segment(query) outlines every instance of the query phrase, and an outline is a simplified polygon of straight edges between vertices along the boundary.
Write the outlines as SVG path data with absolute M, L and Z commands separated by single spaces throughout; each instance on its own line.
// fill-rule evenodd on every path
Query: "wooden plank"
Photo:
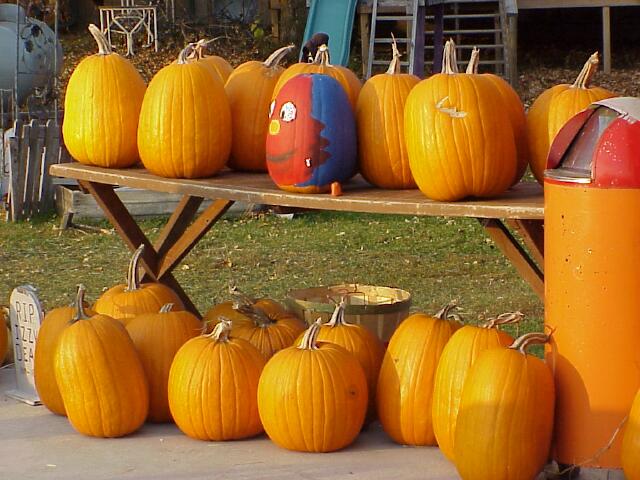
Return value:
M 172 288 L 180 297 L 187 309 L 200 317 L 199 311 L 170 272 L 165 273 L 161 278 L 157 275 L 159 262 L 159 258 L 154 248 L 113 190 L 112 185 L 89 182 L 78 182 L 95 197 L 96 201 L 103 209 L 107 217 L 131 251 L 135 251 L 140 244 L 144 244 L 145 248 L 140 259 L 142 266 L 149 277 L 154 281 L 158 281 Z
M 640 6 L 640 0 L 518 0 L 517 4 L 519 10 L 526 9 L 543 9 L 566 8 L 597 8 L 607 6 L 611 7 L 632 6 Z
M 432 72 L 434 74 L 439 73 L 442 68 L 444 41 L 444 4 L 437 4 L 432 7 L 434 11 L 434 33 L 433 38 L 434 52 Z
M 542 272 L 519 243 L 500 220 L 494 219 L 478 219 L 485 229 L 495 244 L 510 261 L 520 275 L 531 287 L 538 296 L 544 301 L 544 277 Z
M 9 182 L 8 195 L 9 207 L 7 213 L 7 221 L 15 221 L 22 208 L 22 197 L 16 194 L 19 190 L 19 178 L 22 171 L 19 167 L 20 163 L 19 158 L 19 137 L 16 132 L 21 131 L 22 127 L 22 122 L 18 120 L 14 125 L 14 135 L 9 137 L 8 136 L 9 146 L 9 153 L 10 157 L 9 166 Z
M 166 246 L 166 252 L 162 257 L 158 270 L 158 277 L 161 279 L 175 268 L 197 243 L 209 230 L 215 223 L 227 210 L 234 202 L 227 200 L 217 200 L 212 203 L 184 232 L 177 240 Z
M 416 31 L 414 41 L 414 47 L 415 51 L 412 53 L 414 61 L 412 73 L 420 78 L 424 78 L 425 73 L 424 68 L 425 33 L 425 6 L 419 6 L 417 12 L 417 18 L 413 19 L 416 23 Z
M 46 124 L 46 135 L 44 147 L 43 164 L 40 198 L 41 209 L 46 212 L 53 207 L 54 197 L 54 189 L 51 175 L 49 173 L 49 166 L 59 163 L 60 157 L 60 126 L 55 120 L 48 120 Z
M 154 244 L 157 252 L 162 258 L 166 253 L 170 246 L 174 244 L 185 231 L 195 216 L 204 199 L 200 197 L 196 197 L 184 195 L 163 229 L 158 238 Z
M 360 35 L 361 50 L 363 77 L 366 77 L 369 54 L 369 45 L 370 23 L 370 18 L 368 13 L 362 13 L 362 11 L 359 15 Z
M 28 164 L 28 156 L 29 152 L 28 145 L 28 139 L 30 135 L 30 126 L 23 123 L 20 129 L 16 128 L 16 140 L 15 157 L 12 154 L 12 159 L 11 166 L 12 170 L 10 174 L 12 178 L 11 200 L 12 204 L 11 216 L 13 221 L 17 221 L 23 219 L 25 214 L 25 186 Z M 25 136 L 27 140 L 25 143 Z
M 213 199 L 224 199 L 251 203 L 315 209 L 372 213 L 463 217 L 544 219 L 544 210 L 542 188 L 535 182 L 521 183 L 494 199 L 478 199 L 454 202 L 438 202 L 427 199 L 419 190 L 383 190 L 374 188 L 359 177 L 344 185 L 342 196 L 334 197 L 328 194 L 305 194 L 285 192 L 277 188 L 267 174 L 250 174 L 226 170 L 211 178 L 190 180 L 162 178 L 152 175 L 142 168 L 133 168 L 120 170 L 95 167 L 72 163 L 51 166 L 51 174 L 91 182 L 126 186 Z
M 530 220 L 510 219 L 505 222 L 521 236 L 523 241 L 530 253 L 530 255 L 537 264 L 538 267 L 543 273 L 544 269 L 544 222 L 537 220 Z
M 29 135 L 27 136 L 24 131 L 22 138 L 28 151 L 27 155 L 24 204 L 24 215 L 28 218 L 32 216 L 37 210 L 37 193 L 39 189 L 42 152 L 42 145 L 44 141 L 44 129 L 38 120 L 32 120 L 30 123 Z
M 518 89 L 519 85 L 518 69 L 517 64 L 518 59 L 517 55 L 518 35 L 518 24 L 517 15 L 506 15 L 507 27 L 507 38 L 503 40 L 507 47 L 506 70 L 507 77 L 510 84 L 514 89 Z
M 611 73 L 612 64 L 611 59 L 611 36 L 610 13 L 610 6 L 606 6 L 602 8 L 602 18 L 603 40 L 603 69 L 604 73 L 609 74 Z

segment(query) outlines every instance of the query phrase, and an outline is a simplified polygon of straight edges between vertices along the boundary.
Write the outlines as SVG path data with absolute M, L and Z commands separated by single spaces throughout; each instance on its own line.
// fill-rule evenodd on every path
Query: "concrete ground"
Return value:
M 118 479 L 231 479 L 235 480 L 256 479 L 355 479 L 390 479 L 453 480 L 458 478 L 454 466 L 446 460 L 437 448 L 415 448 L 396 445 L 385 435 L 379 424 L 374 424 L 349 448 L 331 454 L 307 454 L 287 451 L 278 447 L 263 436 L 251 440 L 219 443 L 193 440 L 185 436 L 173 425 L 146 425 L 135 434 L 120 439 L 103 439 L 87 437 L 75 432 L 65 418 L 51 414 L 44 406 L 32 407 L 6 397 L 5 392 L 13 388 L 15 371 L 11 368 L 0 369 L 0 480 L 50 479 L 81 480 Z

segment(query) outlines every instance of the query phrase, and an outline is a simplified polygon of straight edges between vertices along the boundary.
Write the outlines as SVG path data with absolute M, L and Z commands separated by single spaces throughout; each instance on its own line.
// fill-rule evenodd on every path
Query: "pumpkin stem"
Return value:
M 587 89 L 589 88 L 590 81 L 597 70 L 599 62 L 599 56 L 598 52 L 593 53 L 584 65 L 581 71 L 572 85 L 572 88 Z
M 172 303 L 168 303 L 164 305 L 163 305 L 160 310 L 159 313 L 167 313 L 171 312 L 174 306 L 174 304 Z
M 234 302 L 240 305 L 252 306 L 256 303 L 256 299 L 251 297 L 242 291 L 235 285 L 230 284 L 229 288 L 229 292 L 234 298 Z
M 113 53 L 111 46 L 105 36 L 102 32 L 97 26 L 93 24 L 89 24 L 88 29 L 91 34 L 95 40 L 98 46 L 98 55 L 108 55 Z
M 324 44 L 320 46 L 319 45 L 316 55 L 314 59 L 313 64 L 320 65 L 327 67 L 331 67 L 330 60 L 330 55 L 328 47 L 326 44 Z
M 273 52 L 263 63 L 267 68 L 273 68 L 279 65 L 282 60 L 295 48 L 295 44 L 291 44 L 280 48 Z
M 397 43 L 395 37 L 392 32 L 392 59 L 388 68 L 386 72 L 388 74 L 397 74 L 401 73 L 401 67 L 400 62 L 401 54 L 397 47 Z
M 273 323 L 266 313 L 260 308 L 253 305 L 239 304 L 234 304 L 232 308 L 242 314 L 249 317 L 254 321 L 257 326 L 262 327 L 267 327 Z
M 452 38 L 446 42 L 444 47 L 443 56 L 442 73 L 449 74 L 455 74 L 459 73 L 456 54 L 455 44 Z
M 466 71 L 467 74 L 478 74 L 479 60 L 480 50 L 474 46 L 472 50 L 471 55 Z
M 212 338 L 217 342 L 229 342 L 229 334 L 231 331 L 232 325 L 232 321 L 226 317 L 220 315 L 220 321 L 214 328 L 210 336 Z
M 515 340 L 508 348 L 516 350 L 526 355 L 526 350 L 530 345 L 537 344 L 544 344 L 548 342 L 551 336 L 543 333 L 533 332 L 523 335 Z
M 501 325 L 510 324 L 516 324 L 520 322 L 524 319 L 524 313 L 517 311 L 515 312 L 509 312 L 501 314 L 496 317 L 490 317 L 486 322 L 481 325 L 481 328 L 495 328 Z
M 338 326 L 353 326 L 345 320 L 346 297 L 343 296 L 333 312 L 330 320 L 324 325 L 332 328 Z
M 195 59 L 197 60 L 201 58 L 198 49 L 198 43 L 189 43 L 184 49 L 180 51 L 177 61 L 177 64 L 181 65 L 186 64 Z
M 75 314 L 70 323 L 72 324 L 80 320 L 86 320 L 90 318 L 86 313 L 84 307 L 85 296 L 86 288 L 82 283 L 77 286 L 77 292 L 75 300 Z
M 128 269 L 127 280 L 127 287 L 125 291 L 133 291 L 138 290 L 140 286 L 138 274 L 138 266 L 139 260 L 144 250 L 144 244 L 141 244 L 136 250 L 133 255 L 130 262 Z
M 442 320 L 452 319 L 458 321 L 462 320 L 459 315 L 452 311 L 459 308 L 456 302 L 451 302 L 439 310 L 434 316 L 436 318 Z
M 318 318 L 304 333 L 303 337 L 299 343 L 297 348 L 304 350 L 317 350 L 318 348 L 316 341 L 322 324 L 321 322 L 321 318 Z

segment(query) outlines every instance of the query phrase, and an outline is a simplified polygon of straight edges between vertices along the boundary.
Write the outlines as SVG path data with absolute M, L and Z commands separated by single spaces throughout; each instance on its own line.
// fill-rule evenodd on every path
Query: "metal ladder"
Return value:
M 407 0 L 400 2 L 393 2 L 396 4 L 405 4 L 405 14 L 378 14 L 379 0 L 372 0 L 372 9 L 366 78 L 371 78 L 374 66 L 387 66 L 390 61 L 390 49 L 385 56 L 385 60 L 375 57 L 376 49 L 376 45 L 386 44 L 390 46 L 393 41 L 392 37 L 376 37 L 377 27 L 378 22 L 407 21 L 407 32 L 411 34 L 409 38 L 396 37 L 395 40 L 399 46 L 406 44 L 406 60 L 400 62 L 401 66 L 408 67 L 408 72 L 414 72 L 416 60 L 416 39 L 418 23 L 418 18 L 419 0 Z
M 461 1 L 444 4 L 443 15 L 427 15 L 427 22 L 433 22 L 436 30 L 424 32 L 428 35 L 433 35 L 436 40 L 424 48 L 428 51 L 434 50 L 433 59 L 441 58 L 434 49 L 442 48 L 437 39 L 439 35 L 445 40 L 452 37 L 456 43 L 459 68 L 463 70 L 468 61 L 472 47 L 478 47 L 481 51 L 480 66 L 490 66 L 494 73 L 507 77 L 510 71 L 510 62 L 508 38 L 508 22 L 503 0 L 493 1 Z M 440 65 L 435 65 L 434 71 L 439 71 Z

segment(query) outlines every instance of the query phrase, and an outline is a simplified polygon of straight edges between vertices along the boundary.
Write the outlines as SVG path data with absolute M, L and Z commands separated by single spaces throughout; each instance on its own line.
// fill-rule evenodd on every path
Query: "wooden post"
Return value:
M 360 29 L 361 51 L 362 65 L 363 77 L 366 77 L 367 71 L 368 62 L 369 54 L 369 42 L 370 26 L 369 13 L 361 11 L 359 16 L 360 22 Z
M 611 57 L 610 18 L 610 7 L 605 5 L 602 9 L 602 18 L 603 40 L 603 52 L 604 64 L 603 69 L 605 74 L 610 74 L 612 66 Z
M 505 72 L 509 82 L 514 89 L 518 89 L 519 80 L 518 76 L 517 59 L 518 35 L 518 17 L 514 14 L 507 14 L 507 38 L 502 41 L 506 41 L 507 49 L 507 58 L 505 59 L 507 66 L 506 72 Z
M 414 51 L 412 54 L 414 59 L 413 70 L 413 74 L 421 78 L 424 78 L 424 61 L 425 39 L 425 6 L 418 6 L 417 17 L 413 19 L 416 24 L 414 43 Z
M 432 73 L 439 73 L 442 67 L 444 40 L 444 3 L 440 3 L 433 6 L 434 14 L 434 27 L 433 44 L 434 48 L 433 65 Z

